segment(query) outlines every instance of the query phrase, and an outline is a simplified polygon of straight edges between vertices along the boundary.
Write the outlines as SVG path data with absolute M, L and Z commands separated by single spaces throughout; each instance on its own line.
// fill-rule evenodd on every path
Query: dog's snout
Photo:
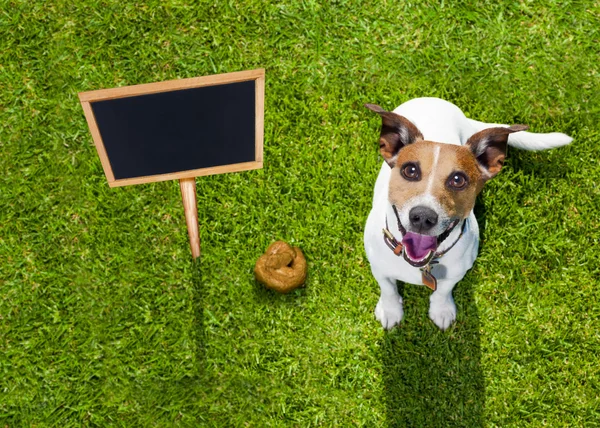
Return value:
M 409 213 L 409 219 L 411 224 L 416 230 L 420 231 L 428 231 L 436 225 L 438 221 L 438 216 L 436 212 L 429 208 L 424 206 L 418 206 L 411 209 Z

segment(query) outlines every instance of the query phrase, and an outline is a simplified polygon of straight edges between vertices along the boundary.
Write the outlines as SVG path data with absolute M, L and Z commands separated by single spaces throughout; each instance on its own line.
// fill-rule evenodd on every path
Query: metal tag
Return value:
M 422 280 L 423 284 L 433 291 L 436 291 L 437 287 L 437 280 L 433 275 L 431 272 L 431 267 L 432 266 L 428 265 L 427 266 L 421 269 L 422 275 Z

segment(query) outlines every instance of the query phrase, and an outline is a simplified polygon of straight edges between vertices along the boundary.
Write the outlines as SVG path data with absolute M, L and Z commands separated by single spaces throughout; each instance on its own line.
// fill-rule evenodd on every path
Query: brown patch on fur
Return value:
M 394 159 L 400 149 L 415 142 L 423 139 L 422 134 L 414 124 L 404 117 L 395 113 L 387 111 L 375 104 L 365 104 L 365 107 L 379 114 L 382 119 L 382 124 L 379 141 L 380 151 L 383 157 L 390 166 L 393 166 Z
M 465 146 L 470 148 L 484 174 L 484 181 L 488 180 L 498 174 L 502 167 L 507 153 L 507 143 L 509 134 L 515 132 L 523 131 L 528 129 L 528 125 L 513 125 L 509 127 L 497 127 L 485 129 L 471 136 L 466 143 Z
M 445 144 L 428 141 L 419 141 L 414 144 L 404 147 L 399 153 L 394 167 L 393 167 L 389 190 L 390 201 L 397 206 L 401 206 L 410 199 L 428 192 L 438 201 L 449 217 L 454 218 L 466 218 L 474 206 L 476 197 L 481 189 L 482 175 L 475 157 L 469 147 Z M 402 177 L 401 168 L 407 163 L 414 163 L 419 166 L 421 175 L 419 181 L 409 181 Z M 468 180 L 467 186 L 459 191 L 448 186 L 448 180 L 457 172 L 464 173 Z M 435 154 L 439 147 L 439 155 L 435 165 Z
M 475 158 L 472 153 L 468 148 L 461 146 L 442 144 L 438 164 L 434 173 L 434 185 L 432 191 L 435 198 L 439 200 L 441 204 L 451 217 L 466 218 L 474 206 L 477 195 L 481 189 L 479 186 L 481 179 L 481 174 Z M 447 184 L 454 174 L 461 172 L 465 174 L 469 182 L 465 188 L 458 190 L 453 189 Z
M 406 201 L 412 198 L 422 194 L 426 191 L 427 183 L 428 171 L 432 168 L 434 155 L 433 147 L 433 143 L 426 141 L 423 141 L 407 146 L 399 152 L 395 165 L 393 168 L 389 189 L 390 199 L 395 205 L 400 206 Z M 401 170 L 402 166 L 411 161 L 420 167 L 421 173 L 421 179 L 418 181 L 408 181 L 402 177 Z

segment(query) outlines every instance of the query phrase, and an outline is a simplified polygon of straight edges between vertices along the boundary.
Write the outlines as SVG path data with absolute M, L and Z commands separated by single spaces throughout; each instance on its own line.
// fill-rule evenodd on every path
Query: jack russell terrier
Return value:
M 456 308 L 452 295 L 453 288 L 473 265 L 477 255 L 479 243 L 479 229 L 473 210 L 476 198 L 486 182 L 498 174 L 506 157 L 507 145 L 526 150 L 540 150 L 553 148 L 569 144 L 573 138 L 561 133 L 540 134 L 524 132 L 528 127 L 524 125 L 504 125 L 484 123 L 467 118 L 459 108 L 451 103 L 437 98 L 419 98 L 408 101 L 389 113 L 374 103 L 364 105 L 382 117 L 382 123 L 379 144 L 384 161 L 374 187 L 373 206 L 367 220 L 364 235 L 364 243 L 371 270 L 380 287 L 381 293 L 375 309 L 375 316 L 385 329 L 390 329 L 403 319 L 403 302 L 396 286 L 396 280 L 429 287 L 433 292 L 430 297 L 429 317 L 442 330 L 447 329 L 456 318 Z

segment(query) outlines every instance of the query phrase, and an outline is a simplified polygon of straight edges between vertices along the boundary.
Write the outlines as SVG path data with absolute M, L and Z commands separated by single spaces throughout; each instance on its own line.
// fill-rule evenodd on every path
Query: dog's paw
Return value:
M 437 301 L 432 299 L 430 304 L 429 315 L 430 319 L 442 330 L 446 330 L 456 319 L 456 307 L 454 302 L 452 298 Z
M 384 301 L 380 298 L 376 306 L 375 311 L 375 315 L 376 319 L 380 322 L 383 328 L 388 330 L 400 323 L 403 317 L 402 299 L 389 301 L 389 300 Z

